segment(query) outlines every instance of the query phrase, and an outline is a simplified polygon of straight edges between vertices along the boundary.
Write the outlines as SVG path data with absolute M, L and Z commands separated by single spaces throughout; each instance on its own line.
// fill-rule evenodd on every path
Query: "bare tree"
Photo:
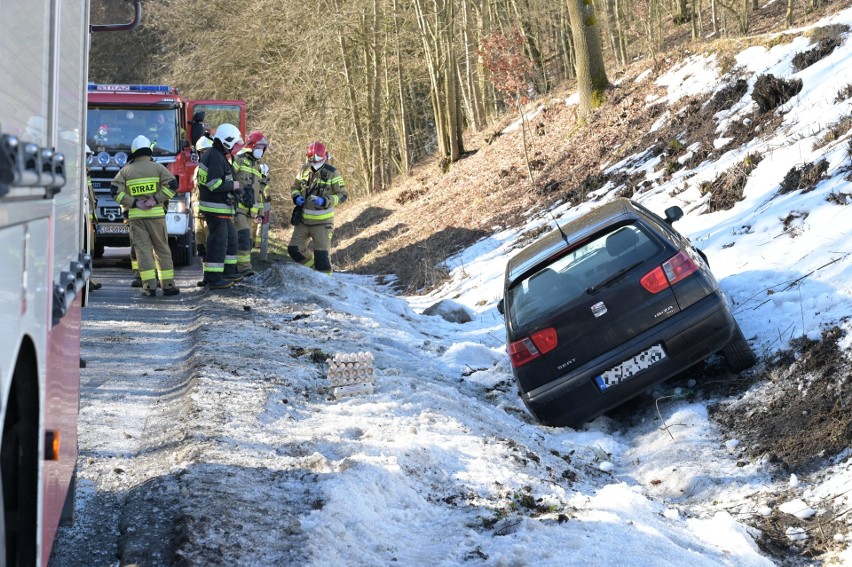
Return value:
M 604 90 L 609 84 L 606 74 L 600 43 L 599 33 L 593 5 L 591 0 L 568 0 L 568 9 L 572 27 L 577 73 L 577 83 L 580 101 L 579 108 L 581 117 L 588 116 L 592 110 L 603 104 L 604 96 Z
M 454 34 L 456 22 L 455 3 L 451 0 L 415 0 L 414 2 L 428 71 L 431 84 L 431 98 L 438 144 L 439 159 L 442 169 L 448 169 L 451 163 L 457 161 L 463 152 L 462 121 L 458 81 L 456 71 Z

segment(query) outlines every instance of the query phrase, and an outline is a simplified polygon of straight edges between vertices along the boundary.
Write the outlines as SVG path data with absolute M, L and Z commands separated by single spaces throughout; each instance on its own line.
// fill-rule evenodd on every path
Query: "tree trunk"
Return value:
M 359 169 L 365 189 L 369 191 L 370 185 L 368 160 L 368 151 L 364 143 L 364 135 L 361 124 L 361 115 L 357 101 L 356 88 L 350 70 L 351 66 L 349 60 L 350 53 L 345 39 L 342 33 L 342 29 L 338 27 L 337 32 L 338 44 L 340 48 L 340 61 L 342 66 L 343 76 L 346 86 L 347 99 L 349 106 L 349 117 L 352 123 L 353 132 L 355 139 L 359 164 Z
M 579 112 L 581 117 L 587 117 L 592 111 L 603 103 L 604 90 L 609 83 L 606 74 L 600 44 L 599 33 L 593 7 L 591 0 L 568 0 L 568 8 L 571 21 L 574 44 L 574 50 L 576 54 L 577 82 L 580 101 Z
M 404 85 L 402 60 L 399 37 L 399 21 L 397 0 L 393 0 L 394 28 L 396 77 L 397 94 L 399 107 L 397 127 L 397 135 L 399 139 L 400 162 L 399 167 L 400 172 L 404 175 L 408 175 L 411 164 L 411 158 L 409 148 L 409 142 L 407 108 Z
M 453 44 L 453 34 L 455 26 L 455 13 L 453 0 L 432 0 L 427 14 L 423 0 L 414 0 L 431 86 L 431 99 L 438 146 L 439 159 L 442 169 L 447 170 L 452 162 L 457 161 L 463 152 L 462 131 L 462 117 L 459 106 L 458 83 L 455 68 L 455 56 Z
M 559 31 L 560 51 L 565 78 L 569 79 L 576 76 L 576 58 L 573 49 L 573 39 L 571 33 L 570 22 L 567 13 L 567 7 L 563 3 L 560 13 L 560 26 Z

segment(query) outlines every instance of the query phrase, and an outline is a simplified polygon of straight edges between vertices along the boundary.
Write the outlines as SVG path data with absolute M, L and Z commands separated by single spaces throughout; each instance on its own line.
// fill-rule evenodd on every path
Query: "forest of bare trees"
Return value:
M 637 58 L 652 58 L 675 43 L 747 34 L 751 15 L 760 9 L 755 0 L 567 0 L 563 3 L 538 0 L 324 0 L 307 4 L 277 0 L 256 0 L 240 3 L 221 0 L 145 0 L 142 26 L 132 34 L 97 34 L 92 40 L 91 81 L 165 83 L 177 85 L 185 95 L 195 98 L 244 98 L 249 107 L 249 129 L 261 128 L 271 140 L 270 160 L 274 171 L 290 174 L 310 141 L 318 138 L 327 144 L 354 195 L 376 193 L 388 187 L 394 177 L 408 172 L 413 164 L 431 158 L 446 170 L 465 153 L 464 133 L 480 131 L 504 111 L 515 111 L 518 100 L 483 63 L 500 58 L 499 42 L 489 41 L 496 34 L 521 37 L 524 100 L 531 100 L 578 81 L 582 114 L 606 102 L 607 74 Z M 125 0 L 92 0 L 92 22 L 125 18 L 133 11 Z M 787 0 L 788 22 L 792 24 L 796 10 L 812 6 Z

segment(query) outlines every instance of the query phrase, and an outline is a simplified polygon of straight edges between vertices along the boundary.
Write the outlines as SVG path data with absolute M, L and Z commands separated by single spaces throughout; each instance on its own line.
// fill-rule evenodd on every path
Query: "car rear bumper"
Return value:
M 530 411 L 545 425 L 576 427 L 588 421 L 697 363 L 723 348 L 733 336 L 736 325 L 723 293 L 718 290 L 688 308 L 638 336 L 567 374 L 520 396 Z M 662 344 L 667 357 L 647 368 L 625 381 L 601 391 L 595 383 L 595 377 L 657 344 Z

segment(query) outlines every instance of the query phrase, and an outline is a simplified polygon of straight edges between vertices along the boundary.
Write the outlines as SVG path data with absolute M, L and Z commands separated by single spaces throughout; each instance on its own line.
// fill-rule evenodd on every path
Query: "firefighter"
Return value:
M 192 208 L 194 219 L 194 237 L 197 253 L 203 261 L 206 256 L 207 228 L 204 217 L 199 208 L 200 196 L 200 191 L 198 181 L 198 167 L 193 172 Z M 213 146 L 213 142 L 211 138 L 203 134 L 195 145 L 195 150 L 198 155 L 200 160 L 204 153 Z
M 291 188 L 291 195 L 296 208 L 291 219 L 294 229 L 288 247 L 288 253 L 293 260 L 321 272 L 332 275 L 332 268 L 330 258 L 330 251 L 333 228 L 334 207 L 345 201 L 348 197 L 341 174 L 336 168 L 327 162 L 329 156 L 323 143 L 317 141 L 310 144 L 306 153 L 307 161 L 301 168 Z M 313 254 L 308 248 L 308 242 L 312 242 Z
M 150 297 L 156 296 L 158 277 L 165 296 L 178 295 L 179 289 L 175 286 L 173 263 L 170 251 L 163 203 L 175 196 L 178 186 L 177 179 L 161 164 L 152 160 L 151 142 L 145 135 L 139 135 L 132 141 L 130 160 L 121 169 L 112 182 L 111 191 L 114 199 L 128 210 L 129 225 L 131 242 L 137 256 L 140 276 L 142 280 L 142 295 Z
M 93 185 L 90 175 L 90 161 L 93 155 L 93 152 L 88 144 L 85 145 L 85 151 L 88 195 L 88 206 L 90 222 L 89 233 L 91 251 L 94 250 L 97 232 L 98 221 L 96 212 L 97 204 L 97 200 L 94 192 Z M 89 290 L 97 290 L 103 287 L 101 283 L 90 277 L 89 282 Z
M 237 206 L 234 221 L 237 234 L 237 272 L 245 277 L 255 274 L 251 263 L 252 237 L 252 227 L 262 223 L 263 219 L 262 187 L 263 175 L 261 171 L 259 161 L 268 147 L 268 141 L 262 132 L 255 130 L 248 135 L 245 147 L 235 156 L 233 161 L 234 175 L 240 186 L 240 198 L 237 202 Z
M 213 137 L 213 147 L 201 156 L 198 167 L 199 209 L 204 216 L 208 232 L 202 284 L 212 289 L 225 289 L 243 278 L 236 273 L 237 238 L 233 219 L 235 208 L 235 188 L 239 188 L 239 184 L 234 182 L 234 170 L 228 159 L 234 149 L 243 142 L 238 128 L 230 123 L 219 124 Z

